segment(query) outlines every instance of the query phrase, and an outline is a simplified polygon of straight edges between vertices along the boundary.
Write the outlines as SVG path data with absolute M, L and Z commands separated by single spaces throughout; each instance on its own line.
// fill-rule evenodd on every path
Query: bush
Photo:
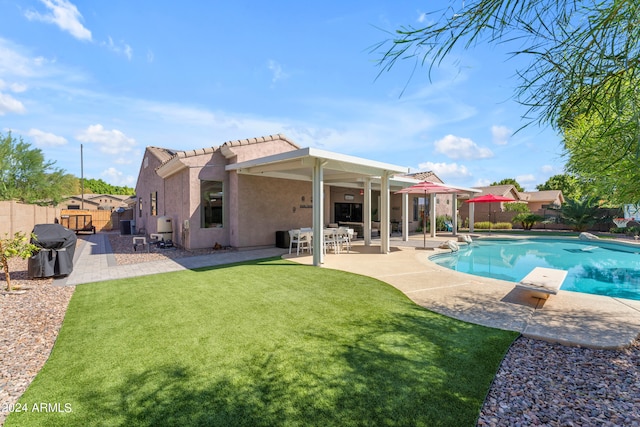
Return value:
M 452 218 L 447 215 L 443 215 L 441 216 L 437 216 L 436 219 L 436 230 L 441 231 L 446 231 L 447 229 L 445 225 L 445 222 L 450 221 L 448 222 L 452 222 Z
M 489 230 L 489 229 L 494 230 L 500 230 L 498 229 L 505 230 L 511 230 L 513 227 L 511 223 L 505 222 L 492 223 L 488 221 L 483 221 L 481 222 L 476 222 L 474 223 L 474 227 L 475 229 L 484 230 L 484 229 Z
M 521 212 L 515 216 L 512 220 L 513 223 L 520 223 L 524 230 L 531 230 L 535 223 L 543 221 L 544 218 L 542 216 L 528 212 Z

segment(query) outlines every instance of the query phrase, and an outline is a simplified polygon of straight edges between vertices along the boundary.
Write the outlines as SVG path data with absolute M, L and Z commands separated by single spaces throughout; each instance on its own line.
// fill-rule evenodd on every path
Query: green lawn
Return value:
M 392 286 L 367 277 L 271 259 L 214 268 L 165 274 L 78 286 L 70 303 L 62 329 L 49 360 L 19 402 L 27 412 L 11 413 L 5 426 L 143 426 L 237 425 L 256 426 L 444 425 L 473 426 L 501 358 L 518 334 L 464 323 L 421 309 Z

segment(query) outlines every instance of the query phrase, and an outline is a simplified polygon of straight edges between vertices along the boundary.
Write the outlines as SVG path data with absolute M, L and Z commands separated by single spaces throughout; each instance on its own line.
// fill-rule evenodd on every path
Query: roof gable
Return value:
M 179 151 L 164 149 L 164 155 L 172 154 L 168 157 L 167 156 L 155 170 L 161 177 L 166 177 L 180 170 L 184 167 L 179 160 L 204 155 L 211 155 L 218 151 L 228 158 L 235 155 L 234 148 L 242 147 L 274 141 L 283 141 L 291 145 L 292 149 L 299 149 L 299 146 L 290 140 L 285 136 L 281 134 L 272 135 L 246 139 L 228 141 L 218 146 L 207 147 L 199 149 Z

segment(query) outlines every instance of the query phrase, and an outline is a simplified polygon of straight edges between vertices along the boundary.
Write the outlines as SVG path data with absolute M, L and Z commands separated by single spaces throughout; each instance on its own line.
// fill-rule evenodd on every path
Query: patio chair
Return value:
M 327 250 L 333 250 L 334 253 L 339 253 L 339 248 L 337 238 L 337 229 L 329 228 L 331 229 L 323 229 L 323 253 L 326 254 Z
M 350 252 L 351 242 L 353 238 L 354 234 L 354 230 L 346 227 L 339 227 L 335 234 L 336 245 L 338 246 L 338 251 L 342 250 L 342 247 L 346 247 L 348 253 Z
M 289 230 L 290 241 L 289 250 L 289 254 L 291 254 L 293 245 L 295 242 L 296 246 L 296 255 L 299 255 L 301 250 L 304 252 L 305 248 L 311 254 L 311 232 L 307 231 L 303 231 L 299 229 Z
M 444 224 L 446 231 L 451 232 L 453 231 L 453 226 L 452 222 L 448 221 L 445 221 Z

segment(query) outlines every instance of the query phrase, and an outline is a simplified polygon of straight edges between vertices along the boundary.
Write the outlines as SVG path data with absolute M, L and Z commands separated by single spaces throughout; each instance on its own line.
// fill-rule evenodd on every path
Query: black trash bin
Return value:
M 132 227 L 132 221 L 130 220 L 120 220 L 120 234 L 123 235 L 130 235 L 132 234 L 132 230 L 131 225 Z
M 28 259 L 28 276 L 31 278 L 39 278 L 69 275 L 73 270 L 73 261 L 77 239 L 75 232 L 66 228 L 59 224 L 39 224 L 34 226 L 33 233 L 36 237 L 31 239 L 31 243 L 40 249 Z
M 290 240 L 289 232 L 287 231 L 276 231 L 276 247 L 281 248 L 289 248 Z

